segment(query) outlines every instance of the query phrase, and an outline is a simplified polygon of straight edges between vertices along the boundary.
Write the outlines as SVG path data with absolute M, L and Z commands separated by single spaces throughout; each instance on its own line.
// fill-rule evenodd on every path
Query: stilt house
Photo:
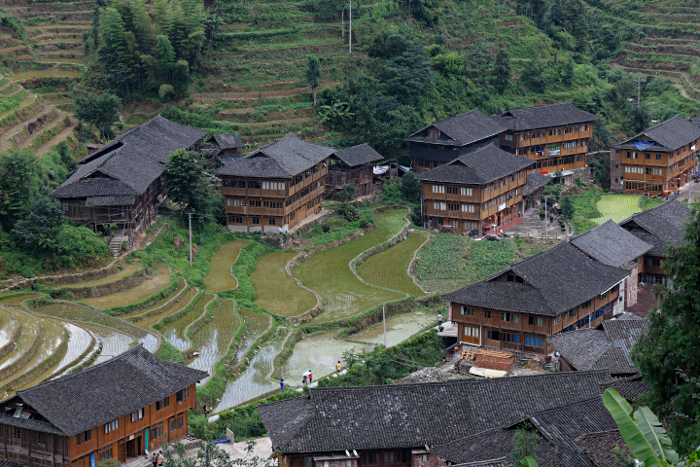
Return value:
M 374 173 L 374 162 L 382 161 L 383 157 L 367 144 L 362 144 L 349 148 L 336 151 L 332 156 L 330 160 L 330 165 L 326 182 L 326 196 L 329 196 L 347 184 L 353 185 L 356 190 L 356 197 L 368 196 L 374 194 L 374 185 L 373 181 Z

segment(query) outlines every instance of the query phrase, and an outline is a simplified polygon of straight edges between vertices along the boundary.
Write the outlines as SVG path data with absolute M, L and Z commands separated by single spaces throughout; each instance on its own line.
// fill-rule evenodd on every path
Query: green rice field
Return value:
M 313 255 L 291 272 L 306 286 L 320 294 L 324 301 L 324 312 L 315 317 L 311 322 L 326 322 L 354 316 L 372 307 L 382 303 L 400 299 L 405 296 L 401 293 L 388 291 L 366 285 L 357 279 L 350 269 L 348 263 L 359 254 L 387 240 L 399 232 L 405 222 L 401 217 L 406 214 L 406 209 L 394 209 L 376 213 L 377 228 L 359 238 L 336 247 Z
M 214 298 L 215 294 L 205 294 L 198 299 L 197 304 L 191 308 L 192 309 L 176 320 L 165 325 L 161 333 L 168 342 L 176 348 L 180 350 L 184 350 L 192 346 L 186 335 L 186 331 L 187 327 L 203 315 L 205 306 Z
M 286 273 L 285 268 L 286 264 L 298 254 L 295 252 L 273 252 L 262 257 L 258 262 L 255 270 L 250 277 L 257 297 L 255 303 L 267 310 L 283 316 L 297 316 L 312 308 L 316 305 L 316 300 L 313 294 L 298 286 L 295 280 Z
M 239 309 L 239 314 L 242 318 L 246 326 L 246 334 L 243 335 L 236 354 L 237 362 L 241 359 L 248 349 L 268 328 L 271 322 L 271 316 L 267 314 L 248 309 Z
M 181 293 L 183 288 L 186 284 L 184 278 L 180 277 L 178 279 L 178 284 L 175 290 L 174 290 L 167 296 L 163 298 L 150 307 L 140 310 L 135 311 L 130 313 L 119 315 L 119 319 L 127 319 L 131 318 L 135 316 L 146 314 L 163 306 L 167 304 L 179 294 Z
M 597 203 L 597 208 L 602 215 L 602 217 L 591 219 L 591 221 L 599 225 L 611 219 L 617 223 L 642 210 L 639 206 L 639 196 L 627 195 L 603 195 Z
M 205 288 L 211 291 L 218 292 L 235 289 L 237 286 L 237 280 L 231 275 L 231 266 L 238 256 L 241 249 L 250 242 L 246 240 L 234 240 L 223 245 L 212 258 L 210 272 L 205 278 Z
M 414 296 L 421 296 L 425 294 L 413 281 L 407 273 L 408 268 L 415 252 L 427 239 L 427 233 L 414 233 L 409 234 L 405 240 L 377 254 L 372 256 L 359 266 L 357 270 L 360 277 L 371 284 L 407 293 Z
M 80 300 L 92 307 L 108 309 L 113 307 L 133 305 L 141 302 L 154 295 L 171 283 L 172 279 L 168 268 L 159 268 L 157 276 L 148 279 L 137 287 L 117 293 L 101 297 Z
M 0 298 L 0 304 L 17 304 L 21 303 L 26 300 L 39 297 L 39 294 L 17 294 L 19 295 L 14 295 L 3 297 L 5 298 Z
M 189 367 L 208 372 L 211 376 L 215 364 L 225 355 L 238 328 L 240 323 L 234 312 L 234 304 L 232 300 L 227 299 L 221 301 L 221 306 L 216 307 L 213 311 L 213 318 L 200 330 L 192 336 L 192 342 L 200 355 L 187 366 Z M 199 385 L 206 383 L 207 378 L 200 381 Z
M 128 276 L 142 268 L 140 264 L 127 264 L 122 270 L 115 274 L 96 280 L 67 285 L 62 287 L 69 288 L 80 288 L 91 287 L 115 281 Z
M 162 319 L 173 314 L 177 313 L 190 304 L 192 300 L 194 300 L 198 293 L 198 289 L 190 289 L 181 297 L 168 307 L 165 308 L 161 311 L 142 320 L 133 323 L 140 328 L 147 330 L 154 324 L 158 322 Z

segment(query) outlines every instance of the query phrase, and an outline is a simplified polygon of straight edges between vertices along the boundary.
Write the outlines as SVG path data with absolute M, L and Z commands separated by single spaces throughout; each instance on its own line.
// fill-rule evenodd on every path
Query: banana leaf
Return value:
M 538 467 L 538 465 L 534 457 L 532 456 L 528 456 L 524 458 L 518 463 L 517 467 Z
M 668 462 L 673 463 L 678 462 L 679 458 L 678 454 L 671 448 L 671 440 L 655 414 L 647 407 L 641 407 L 634 412 L 634 418 L 637 425 L 659 458 Z

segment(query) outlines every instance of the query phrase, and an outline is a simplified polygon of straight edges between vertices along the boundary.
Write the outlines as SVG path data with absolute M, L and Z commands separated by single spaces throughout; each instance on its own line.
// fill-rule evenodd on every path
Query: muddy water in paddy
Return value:
M 0 309 L 0 348 L 8 343 L 13 333 L 16 326 L 13 319 L 8 311 Z
M 395 316 L 386 321 L 387 346 L 391 347 L 409 338 L 424 329 L 433 325 L 437 325 L 437 320 L 435 316 L 427 313 L 411 313 Z M 384 331 L 382 323 L 346 338 L 350 341 L 366 343 L 371 344 L 384 345 Z
M 214 298 L 214 294 L 205 294 L 199 298 L 197 304 L 183 316 L 165 326 L 162 331 L 165 340 L 175 347 L 180 350 L 184 350 L 190 347 L 190 342 L 186 336 L 186 328 L 204 313 L 204 307 Z
M 17 312 L 12 312 L 22 327 L 21 335 L 20 336 L 16 343 L 15 350 L 12 351 L 0 361 L 0 369 L 4 368 L 20 358 L 23 353 L 26 352 L 34 338 L 35 334 L 35 320 L 28 314 Z
M 265 393 L 279 388 L 279 382 L 275 382 L 268 379 L 267 376 L 270 372 L 273 358 L 280 350 L 285 339 L 289 333 L 289 329 L 285 328 L 278 328 L 275 335 L 267 344 L 260 348 L 257 354 L 251 359 L 250 363 L 243 373 L 235 380 L 228 382 L 224 393 L 218 406 L 216 407 L 215 412 L 221 411 Z
M 61 372 L 66 369 L 66 367 L 86 351 L 92 344 L 92 339 L 89 333 L 85 330 L 71 323 L 64 322 L 62 324 L 70 334 L 68 341 L 68 346 L 66 354 L 60 362 L 52 374 L 56 374 Z
M 94 333 L 99 338 L 102 343 L 102 351 L 94 363 L 97 364 L 104 362 L 128 350 L 133 341 L 132 337 L 114 330 L 101 326 L 97 326 L 85 325 L 84 327 Z
M 233 304 L 231 300 L 223 300 L 222 305 L 213 310 L 213 319 L 206 324 L 201 330 L 192 336 L 192 341 L 200 355 L 187 366 L 196 369 L 208 372 L 211 376 L 215 364 L 225 355 L 233 337 L 239 325 L 239 321 L 233 310 Z M 203 378 L 198 385 L 204 385 L 209 378 Z
M 246 352 L 250 346 L 259 336 L 263 334 L 270 324 L 270 316 L 264 313 L 258 312 L 248 309 L 240 309 L 239 313 L 243 319 L 246 325 L 247 333 L 242 337 L 236 353 L 236 361 L 238 362 Z

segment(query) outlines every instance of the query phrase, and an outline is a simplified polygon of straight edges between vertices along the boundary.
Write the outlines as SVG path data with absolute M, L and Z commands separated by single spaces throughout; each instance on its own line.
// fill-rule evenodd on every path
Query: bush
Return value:
M 342 217 L 349 222 L 354 222 L 359 220 L 360 216 L 356 206 L 353 204 L 341 204 L 338 210 L 338 214 Z
M 539 216 L 541 220 L 544 220 L 546 215 L 546 212 L 542 209 L 540 209 L 539 212 Z
M 368 228 L 370 224 L 366 218 L 362 218 L 360 221 L 360 228 L 364 229 Z

